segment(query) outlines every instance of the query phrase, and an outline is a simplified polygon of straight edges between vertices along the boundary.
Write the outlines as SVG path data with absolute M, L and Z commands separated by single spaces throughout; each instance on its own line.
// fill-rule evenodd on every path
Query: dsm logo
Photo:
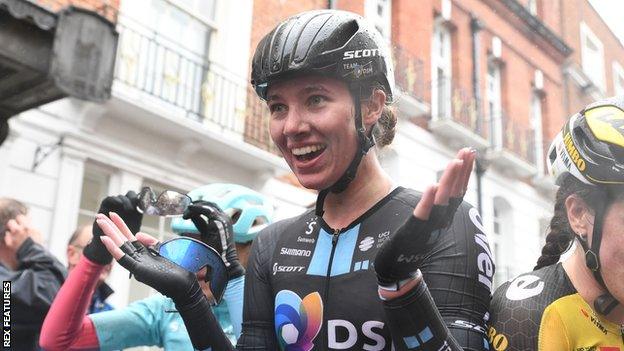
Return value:
M 281 350 L 294 351 L 310 351 L 314 346 L 313 341 L 320 331 L 323 317 L 323 305 L 319 292 L 314 292 L 309 294 L 302 299 L 295 293 L 289 290 L 282 290 L 276 295 L 275 302 L 275 329 Z

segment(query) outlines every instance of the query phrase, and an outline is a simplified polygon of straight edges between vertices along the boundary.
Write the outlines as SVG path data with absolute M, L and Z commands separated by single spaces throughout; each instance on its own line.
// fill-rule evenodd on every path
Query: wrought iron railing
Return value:
M 442 120 L 451 120 L 461 125 L 476 135 L 480 136 L 486 140 L 488 137 L 488 128 L 482 114 L 477 109 L 476 101 L 470 91 L 461 87 L 458 83 L 449 78 L 444 78 L 431 82 L 428 100 L 431 102 L 432 118 Z
M 267 117 L 257 98 L 250 94 L 246 77 L 241 77 L 221 66 L 206 59 L 203 55 L 181 46 L 175 42 L 164 37 L 156 31 L 146 28 L 121 16 L 116 30 L 120 33 L 115 74 L 116 81 L 127 88 L 141 93 L 153 98 L 154 103 L 171 109 L 187 118 L 221 129 L 221 132 L 232 134 L 262 149 L 272 151 L 265 124 Z
M 537 166 L 536 159 L 535 131 L 524 124 L 515 121 L 503 112 L 496 114 L 495 113 L 490 121 L 492 139 L 490 139 L 493 149 L 506 149 L 530 164 Z

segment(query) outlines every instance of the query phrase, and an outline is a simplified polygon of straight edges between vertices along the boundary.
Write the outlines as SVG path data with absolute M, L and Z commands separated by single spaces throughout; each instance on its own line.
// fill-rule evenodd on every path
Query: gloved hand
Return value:
M 423 220 L 412 215 L 408 218 L 391 239 L 385 242 L 377 254 L 374 265 L 380 286 L 387 287 L 391 290 L 398 290 L 399 286 L 391 286 L 414 276 L 422 263 L 425 253 L 430 251 L 431 246 L 435 244 L 435 240 L 431 240 L 433 232 L 446 228 L 450 224 L 457 209 L 462 202 L 462 198 L 451 198 L 448 205 L 433 205 L 428 219 Z
M 391 239 L 386 241 L 380 249 L 375 259 L 374 266 L 377 273 L 378 282 L 381 289 L 398 291 L 406 283 L 415 277 L 423 259 L 437 240 L 433 233 L 447 227 L 451 224 L 456 211 L 461 204 L 468 184 L 476 154 L 474 150 L 465 148 L 459 151 L 457 157 L 448 164 L 438 184 L 430 187 L 426 190 L 416 207 L 413 213 L 397 231 Z
M 233 229 L 230 217 L 225 214 L 216 204 L 207 201 L 199 200 L 189 205 L 183 216 L 184 219 L 191 219 L 201 234 L 201 240 L 216 250 L 220 253 L 226 265 L 228 272 L 228 276 L 230 280 L 244 275 L 245 271 L 239 261 L 234 240 Z
M 161 256 L 155 251 L 146 247 L 138 241 L 127 241 L 119 247 L 125 255 L 118 260 L 119 264 L 133 274 L 137 280 L 155 289 L 164 295 L 169 297 L 175 302 L 183 305 L 189 301 L 186 301 L 197 293 L 197 289 L 201 290 L 195 275 L 176 264 Z
M 122 218 L 133 233 L 137 233 L 140 229 L 143 215 L 136 210 L 138 202 L 137 194 L 133 191 L 128 191 L 125 196 L 121 195 L 115 196 L 109 196 L 103 199 L 100 205 L 98 212 L 107 216 L 111 212 L 115 212 Z M 105 248 L 100 239 L 104 234 L 98 225 L 94 222 L 92 231 L 93 237 L 84 249 L 83 254 L 92 262 L 102 265 L 106 265 L 112 263 L 112 256 Z

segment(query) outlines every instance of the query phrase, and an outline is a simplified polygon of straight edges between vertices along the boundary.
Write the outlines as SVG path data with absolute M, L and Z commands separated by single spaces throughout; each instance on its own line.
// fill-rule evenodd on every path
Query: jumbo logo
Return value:
M 507 338 L 504 334 L 500 333 L 497 332 L 495 328 L 490 326 L 487 334 L 491 346 L 492 346 L 493 350 L 500 351 L 504 351 L 508 349 L 509 343 Z
M 582 158 L 574 145 L 570 132 L 567 132 L 563 140 L 567 151 L 572 161 L 580 171 L 584 171 L 586 167 L 585 161 Z

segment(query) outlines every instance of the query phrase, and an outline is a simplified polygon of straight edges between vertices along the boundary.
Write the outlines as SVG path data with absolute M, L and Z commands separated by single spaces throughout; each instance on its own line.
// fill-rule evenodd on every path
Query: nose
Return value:
M 302 134 L 307 132 L 310 128 L 306 117 L 304 113 L 298 108 L 291 108 L 288 112 L 283 129 L 283 133 L 288 137 L 295 137 Z

